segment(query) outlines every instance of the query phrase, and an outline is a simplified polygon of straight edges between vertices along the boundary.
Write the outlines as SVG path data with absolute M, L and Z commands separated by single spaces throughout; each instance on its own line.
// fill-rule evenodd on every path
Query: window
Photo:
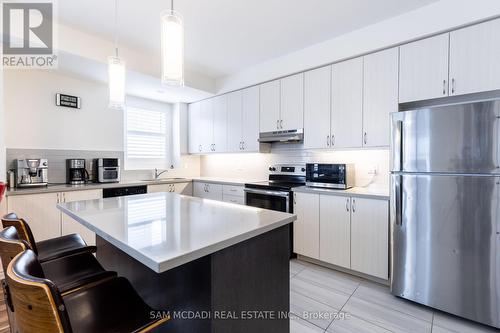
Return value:
M 139 107 L 135 105 L 127 105 L 126 109 L 125 124 L 125 169 L 143 169 L 166 168 L 168 164 L 168 133 L 167 128 L 168 118 L 167 107 L 163 110 L 144 107 Z

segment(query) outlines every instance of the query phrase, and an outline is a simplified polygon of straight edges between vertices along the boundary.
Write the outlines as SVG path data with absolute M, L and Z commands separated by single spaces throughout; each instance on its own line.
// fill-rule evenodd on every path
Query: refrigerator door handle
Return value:
M 394 200 L 395 208 L 395 225 L 400 226 L 404 225 L 403 224 L 402 217 L 402 206 L 403 184 L 403 180 L 401 175 L 397 175 L 399 176 L 395 176 L 394 183 L 395 196 Z
M 393 171 L 403 171 L 403 121 L 397 119 L 394 123 L 393 134 Z

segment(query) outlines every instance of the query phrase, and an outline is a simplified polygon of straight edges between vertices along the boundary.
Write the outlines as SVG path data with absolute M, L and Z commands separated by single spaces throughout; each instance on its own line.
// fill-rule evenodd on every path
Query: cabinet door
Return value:
M 227 125 L 228 141 L 228 152 L 238 152 L 242 150 L 243 133 L 242 132 L 242 90 L 227 94 L 227 117 L 228 121 Z
M 177 183 L 173 184 L 172 183 L 174 192 L 180 194 L 192 196 L 193 194 L 193 188 L 192 183 L 188 182 L 186 183 Z
M 351 269 L 360 272 L 383 279 L 389 279 L 389 274 L 388 262 L 389 258 L 389 232 L 388 201 L 353 197 L 352 199 L 351 228 Z
M 331 124 L 332 148 L 354 148 L 362 146 L 362 118 L 363 96 L 363 58 L 356 58 L 340 63 L 334 64 L 332 68 L 332 107 Z
M 233 203 L 237 204 L 244 205 L 245 203 L 244 197 L 240 196 L 235 196 L 231 195 L 223 194 L 223 200 L 224 202 Z
M 196 103 L 191 103 L 189 106 L 189 153 L 193 154 L 203 152 L 202 141 L 201 135 L 203 131 L 201 121 L 201 101 Z
M 293 224 L 293 251 L 298 254 L 319 260 L 319 242 L 320 238 L 319 231 L 319 205 L 320 198 L 319 194 L 299 193 L 294 193 L 294 198 L 295 202 L 294 211 L 297 216 L 297 220 Z
M 227 95 L 222 95 L 214 98 L 213 101 L 213 152 L 227 152 Z
M 200 106 L 199 121 L 200 125 L 198 129 L 200 131 L 199 135 L 201 144 L 201 152 L 206 153 L 212 152 L 213 142 L 214 137 L 213 136 L 214 112 L 213 114 L 213 99 L 208 99 L 200 102 Z
M 56 207 L 60 200 L 60 193 L 46 193 L 44 194 L 23 195 L 9 196 L 8 203 L 8 210 L 15 213 L 20 217 L 24 219 L 28 222 L 33 233 L 36 242 L 61 236 L 61 213 Z
M 215 200 L 222 201 L 223 197 L 223 186 L 220 184 L 207 183 L 207 192 L 205 198 Z
M 304 116 L 304 147 L 308 149 L 321 148 L 329 148 L 331 143 L 330 136 L 330 132 L 331 94 L 331 66 L 324 67 L 309 71 L 305 73 Z
M 74 234 L 75 233 L 80 235 L 85 241 L 88 245 L 95 245 L 96 242 L 95 237 L 96 239 L 95 233 L 90 230 L 67 215 L 62 212 L 62 220 L 61 227 L 62 235 Z M 69 202 L 91 200 L 98 199 L 102 198 L 102 190 L 86 190 L 84 191 L 76 191 L 66 192 L 62 193 L 64 203 L 65 202 Z
M 350 217 L 350 197 L 326 195 L 320 195 L 320 260 L 342 267 L 350 268 L 350 230 L 351 226 Z
M 366 147 L 374 147 L 389 146 L 390 136 L 390 113 L 398 111 L 398 48 L 393 48 L 365 56 L 364 61 L 363 118 L 363 145 Z
M 443 97 L 448 95 L 448 70 L 449 34 L 443 34 L 437 36 L 407 44 L 400 47 L 400 69 L 399 92 L 399 100 L 401 103 Z
M 242 147 L 244 151 L 258 152 L 260 146 L 258 141 L 259 137 L 259 86 L 255 86 L 242 90 L 242 139 L 243 143 Z
M 285 78 L 281 80 L 281 95 L 280 118 L 280 130 L 286 130 L 301 129 L 305 126 L 303 125 L 304 111 L 304 73 L 300 73 Z
M 260 85 L 260 132 L 270 132 L 279 130 L 280 108 L 280 80 L 277 80 L 266 83 Z
M 193 182 L 193 196 L 203 198 L 207 197 L 208 195 L 206 191 L 207 187 L 207 183 L 199 182 Z
M 495 20 L 454 31 L 450 33 L 450 78 L 451 82 L 450 95 L 456 95 L 495 90 L 500 89 L 500 19 Z
M 157 185 L 148 185 L 147 188 L 147 193 L 153 193 L 168 192 L 172 192 L 173 189 L 172 184 L 159 184 Z

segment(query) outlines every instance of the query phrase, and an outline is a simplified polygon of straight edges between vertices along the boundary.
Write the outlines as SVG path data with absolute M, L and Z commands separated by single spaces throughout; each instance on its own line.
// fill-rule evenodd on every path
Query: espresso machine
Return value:
M 86 169 L 86 164 L 85 159 L 66 159 L 66 169 L 67 183 L 73 185 L 81 185 L 86 183 L 89 179 L 89 175 Z
M 16 187 L 27 187 L 48 186 L 48 159 L 15 159 L 15 165 Z

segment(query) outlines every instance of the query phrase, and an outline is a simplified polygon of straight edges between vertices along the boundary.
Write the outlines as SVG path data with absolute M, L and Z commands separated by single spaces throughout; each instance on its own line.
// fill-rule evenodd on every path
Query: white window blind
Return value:
M 152 110 L 130 106 L 126 107 L 126 130 L 125 139 L 126 169 L 149 169 L 166 167 L 167 163 L 167 145 L 168 141 L 167 132 L 167 111 Z

